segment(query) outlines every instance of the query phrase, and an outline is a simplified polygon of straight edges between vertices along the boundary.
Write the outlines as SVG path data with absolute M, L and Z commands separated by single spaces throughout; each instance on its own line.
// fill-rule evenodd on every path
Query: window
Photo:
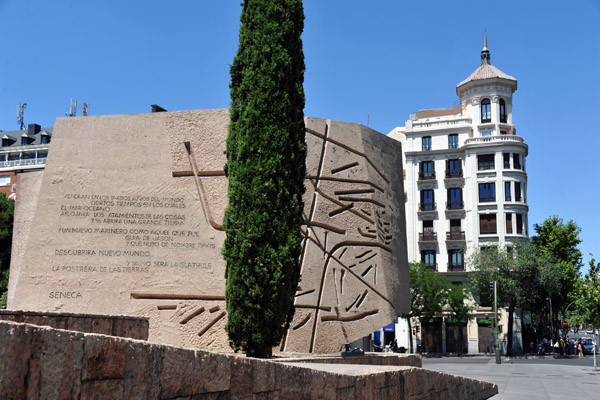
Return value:
M 462 250 L 449 250 L 448 252 L 449 266 L 449 271 L 453 271 L 462 270 L 464 269 L 463 257 L 463 253 Z
M 491 107 L 490 100 L 488 99 L 483 99 L 481 102 L 481 121 L 482 123 L 491 122 Z
M 496 226 L 496 214 L 487 214 L 483 215 L 484 214 L 480 215 L 480 234 L 495 234 L 497 233 Z
M 50 143 L 50 136 L 48 135 L 41 135 L 40 139 L 40 143 L 42 144 L 46 144 Z
M 422 138 L 422 151 L 428 151 L 432 150 L 431 143 L 431 137 L 429 136 L 427 136 Z
M 484 137 L 488 137 L 492 136 L 492 130 L 490 129 L 485 129 L 487 130 L 482 130 L 481 132 L 481 136 Z
M 448 232 L 447 236 L 447 240 L 465 240 L 464 234 L 461 230 L 461 220 L 459 219 L 451 219 L 450 222 L 450 232 Z
M 505 200 L 506 202 L 510 202 L 511 200 L 511 183 L 509 182 L 505 182 Z
M 483 155 L 478 155 L 478 170 L 488 170 L 493 169 L 495 168 L 494 159 L 494 154 L 487 154 Z
M 499 114 L 500 122 L 502 123 L 506 123 L 507 121 L 506 114 L 506 110 L 505 101 L 502 99 L 500 99 L 499 102 Z
M 452 134 L 448 136 L 448 145 L 449 149 L 456 149 L 459 147 L 458 144 L 458 135 L 456 134 Z
M 437 239 L 433 226 L 433 220 L 423 220 L 423 232 L 421 236 L 420 240 L 425 241 L 437 241 Z
M 447 209 L 461 209 L 463 208 L 462 199 L 462 189 L 460 188 L 449 188 L 451 189 L 447 189 Z
M 431 189 L 427 189 L 425 190 L 421 190 L 421 209 L 422 211 L 429 210 L 435 210 L 434 195 L 434 191 Z
M 433 232 L 433 220 L 423 220 L 423 232 Z
M 520 154 L 514 153 L 513 154 L 513 165 L 515 169 L 522 169 L 521 167 Z
M 13 142 L 14 144 L 14 140 L 12 140 L 8 138 L 3 138 L 2 141 L 2 147 L 10 146 Z
M 28 145 L 29 143 L 29 139 L 26 137 L 21 137 L 21 145 Z
M 510 153 L 503 153 L 503 163 L 504 169 L 510 169 Z
M 11 180 L 11 176 L 9 175 L 0 175 L 0 186 L 4 187 L 9 186 L 10 186 Z
M 447 167 L 446 171 L 447 171 L 446 177 L 458 177 L 462 176 L 462 172 L 461 168 L 460 161 L 459 159 L 450 159 L 452 160 L 447 160 Z
M 520 182 L 515 182 L 514 184 L 515 200 L 520 202 L 524 200 L 522 198 L 521 195 L 521 186 Z
M 494 202 L 496 201 L 495 190 L 495 183 L 480 183 L 479 186 L 479 202 Z
M 435 174 L 433 161 L 424 161 L 420 163 L 419 179 L 433 179 L 435 178 Z
M 423 250 L 421 253 L 421 260 L 424 265 L 428 268 L 436 269 L 436 255 L 435 250 Z
M 508 234 L 512 234 L 512 214 L 510 213 L 506 213 L 506 233 Z
M 509 133 L 506 131 L 501 130 L 501 132 L 500 130 L 501 135 L 506 135 Z
M 516 214 L 516 233 L 519 234 L 523 234 L 523 215 L 521 214 Z

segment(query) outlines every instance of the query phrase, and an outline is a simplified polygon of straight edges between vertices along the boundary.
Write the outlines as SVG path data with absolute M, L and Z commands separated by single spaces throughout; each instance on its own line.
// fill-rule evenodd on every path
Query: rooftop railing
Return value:
M 0 161 L 0 168 L 12 167 L 25 166 L 29 166 L 42 165 L 46 163 L 46 158 L 38 158 L 36 159 L 21 159 L 5 161 Z

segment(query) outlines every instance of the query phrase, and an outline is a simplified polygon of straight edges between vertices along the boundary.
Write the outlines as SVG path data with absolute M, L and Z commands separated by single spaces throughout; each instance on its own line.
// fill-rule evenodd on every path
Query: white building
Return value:
M 486 244 L 503 244 L 513 239 L 527 236 L 527 187 L 526 158 L 529 150 L 522 137 L 517 136 L 513 118 L 513 94 L 517 88 L 517 80 L 501 71 L 490 63 L 490 54 L 485 36 L 480 65 L 468 78 L 457 84 L 456 91 L 461 103 L 454 108 L 422 110 L 412 114 L 405 127 L 395 128 L 388 136 L 395 137 L 405 134 L 406 177 L 405 181 L 408 258 L 410 262 L 423 262 L 427 267 L 446 275 L 451 282 L 466 282 L 469 267 L 464 260 L 469 251 Z M 468 326 L 468 353 L 488 351 L 491 332 L 488 321 L 492 315 L 490 308 L 479 307 L 475 319 Z M 452 350 L 444 332 L 444 340 L 429 345 L 443 352 Z M 441 326 L 431 328 L 443 331 L 444 321 L 439 321 Z

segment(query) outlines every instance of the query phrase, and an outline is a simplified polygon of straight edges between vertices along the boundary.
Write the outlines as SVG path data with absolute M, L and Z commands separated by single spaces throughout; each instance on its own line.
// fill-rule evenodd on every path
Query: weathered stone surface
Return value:
M 393 399 L 485 399 L 497 393 L 497 386 L 489 383 L 411 367 L 325 363 L 281 362 L 248 358 L 239 355 L 210 353 L 199 350 L 178 348 L 153 343 L 96 334 L 86 334 L 6 321 L 0 323 L 0 397 L 7 399 L 35 398 L 44 399 L 241 399 Z M 364 358 L 365 362 L 378 363 L 375 356 Z
M 388 366 L 399 366 L 422 367 L 421 355 L 415 354 L 383 353 L 365 353 L 365 356 L 350 356 L 342 357 L 339 355 L 328 355 L 298 356 L 286 358 L 279 358 L 272 360 L 275 362 L 291 362 L 314 363 L 339 364 L 381 365 Z
M 0 320 L 5 320 L 43 326 L 49 326 L 54 328 L 89 333 L 95 333 L 144 340 L 148 339 L 148 319 L 140 317 L 100 315 L 85 314 L 23 311 L 15 310 L 0 310 Z
M 22 240 L 26 245 L 13 260 L 9 308 L 34 310 L 146 316 L 150 319 L 150 339 L 161 343 L 216 350 L 230 350 L 224 329 L 227 318 L 224 299 L 224 262 L 220 254 L 225 234 L 221 225 L 227 198 L 227 182 L 224 172 L 228 109 L 56 119 L 51 150 L 43 177 L 19 182 L 28 203 L 17 208 L 18 221 L 23 221 Z M 400 143 L 361 125 L 306 117 L 308 151 L 306 180 L 304 241 L 301 259 L 302 276 L 295 299 L 296 314 L 280 350 L 300 352 L 330 353 L 392 321 L 408 307 L 408 281 Z M 128 335 L 126 326 L 112 327 L 122 335 Z

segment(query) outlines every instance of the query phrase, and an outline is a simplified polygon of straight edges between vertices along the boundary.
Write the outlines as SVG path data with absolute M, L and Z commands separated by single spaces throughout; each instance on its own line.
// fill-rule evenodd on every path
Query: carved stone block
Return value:
M 215 350 L 229 350 L 224 326 L 227 318 L 224 295 L 225 264 L 220 252 L 225 236 L 221 223 L 227 200 L 227 180 L 223 172 L 229 112 L 225 109 L 73 118 L 57 118 L 51 149 L 43 175 L 18 180 L 15 226 L 19 239 L 14 245 L 8 308 L 26 310 L 145 316 L 150 320 L 150 340 L 167 344 Z M 345 345 L 387 324 L 408 308 L 408 276 L 400 143 L 362 125 L 306 117 L 308 153 L 303 233 L 305 237 L 301 259 L 302 274 L 295 301 L 296 314 L 280 350 L 325 353 L 338 351 Z

